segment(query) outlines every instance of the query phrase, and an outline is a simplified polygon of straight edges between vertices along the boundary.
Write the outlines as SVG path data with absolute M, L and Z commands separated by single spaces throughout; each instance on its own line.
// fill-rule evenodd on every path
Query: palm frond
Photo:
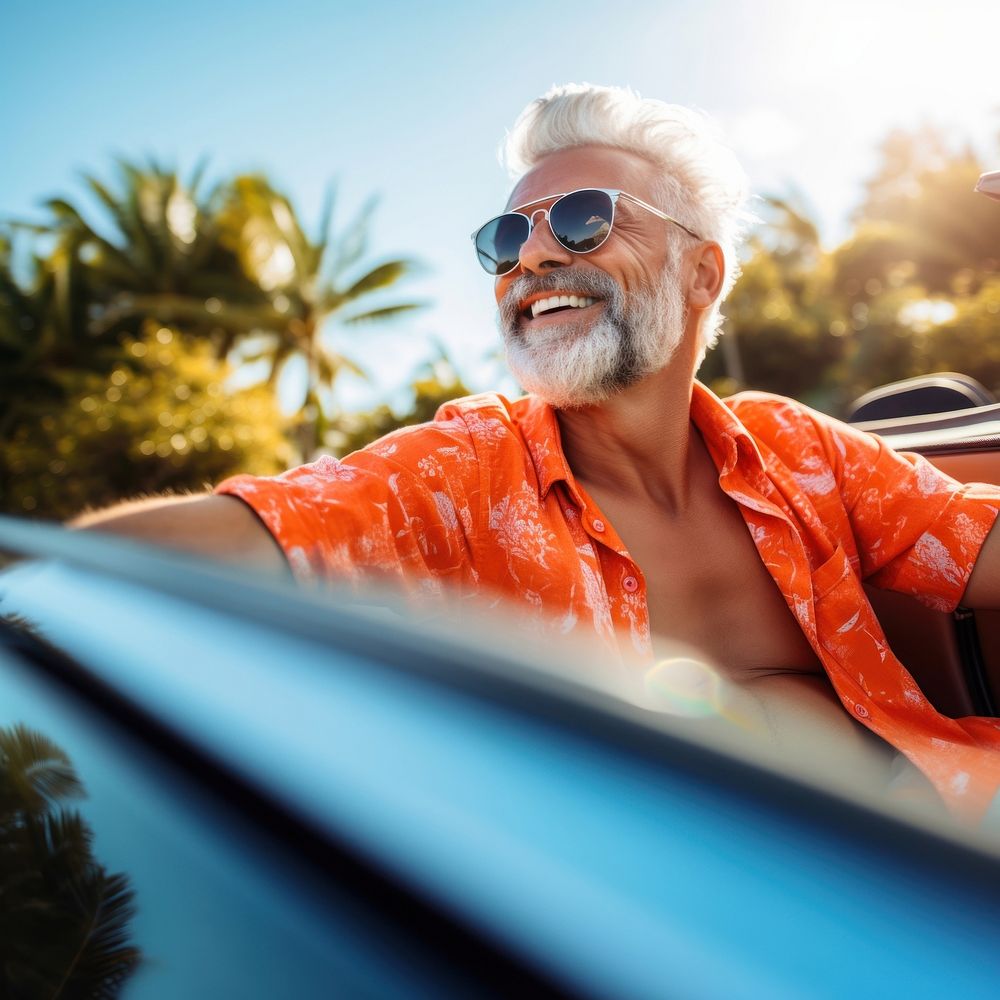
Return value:
M 343 301 L 349 301 L 371 292 L 388 287 L 402 278 L 411 274 L 419 268 L 414 260 L 400 259 L 387 262 L 371 270 L 351 284 L 342 294 Z
M 353 316 L 338 318 L 338 322 L 350 326 L 382 321 L 395 318 L 403 314 L 426 308 L 431 304 L 427 302 L 416 302 L 393 305 L 370 310 Z
M 322 380 L 331 384 L 336 376 L 344 370 L 366 381 L 370 381 L 370 374 L 361 365 L 342 353 L 332 350 L 324 345 L 318 343 L 316 353 L 316 359 L 320 372 L 326 371 L 330 373 L 330 377 Z
M 114 197 L 106 186 L 96 178 L 88 174 L 83 174 L 82 179 L 86 185 L 97 197 L 107 210 L 114 220 L 119 230 L 123 235 L 128 236 L 130 232 L 130 221 L 118 199 Z
M 209 158 L 208 154 L 204 154 L 197 162 L 194 167 L 185 186 L 193 200 L 197 202 L 197 193 L 206 171 L 209 163 Z
M 126 318 L 148 316 L 164 324 L 179 323 L 192 323 L 209 328 L 224 328 L 245 332 L 261 329 L 282 329 L 286 324 L 286 318 L 275 310 L 236 306 L 221 302 L 215 311 L 209 313 L 204 299 L 168 293 L 141 295 L 123 295 L 112 301 L 102 316 L 91 324 L 93 332 L 101 334 Z
M 332 181 L 325 190 L 315 242 L 316 254 L 315 269 L 318 270 L 329 243 L 334 208 L 336 197 L 336 187 Z
M 102 866 L 92 865 L 71 881 L 69 889 L 75 908 L 79 914 L 77 947 L 70 956 L 52 995 L 53 1000 L 63 996 L 116 996 L 122 983 L 136 968 L 141 960 L 141 951 L 130 941 L 130 924 L 135 915 L 134 892 L 124 874 L 106 874 Z
M 331 278 L 336 278 L 349 270 L 363 257 L 367 250 L 372 216 L 378 203 L 378 197 L 372 196 L 364 204 L 339 240 L 328 272 Z
M 83 797 L 84 789 L 67 754 L 56 744 L 43 734 L 19 723 L 12 727 L 0 729 L 0 776 L 2 780 L 0 791 L 0 810 L 18 809 L 30 813 L 40 813 L 54 803 L 70 798 Z

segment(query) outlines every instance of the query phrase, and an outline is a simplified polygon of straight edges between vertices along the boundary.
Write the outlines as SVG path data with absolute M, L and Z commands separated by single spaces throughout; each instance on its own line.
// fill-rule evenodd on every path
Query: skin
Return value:
M 84 515 L 71 522 L 71 527 L 110 533 L 135 540 L 181 550 L 224 561 L 236 563 L 276 576 L 290 576 L 288 565 L 279 546 L 251 508 L 236 497 L 198 494 L 184 497 L 165 497 L 121 504 L 104 511 Z
M 604 403 L 558 413 L 566 455 L 577 481 L 619 533 L 646 578 L 652 631 L 700 648 L 720 670 L 731 702 L 780 748 L 792 754 L 834 759 L 842 772 L 869 775 L 874 783 L 884 780 L 890 758 L 885 745 L 844 713 L 817 659 L 761 561 L 736 505 L 720 490 L 716 469 L 688 414 L 702 326 L 722 286 L 725 262 L 717 244 L 684 237 L 678 269 L 688 309 L 684 336 L 669 364 Z M 287 566 L 278 546 L 250 508 L 236 498 L 206 495 L 129 504 L 79 519 L 73 526 L 119 534 L 287 575 Z M 496 280 L 497 301 L 521 273 L 565 275 L 564 295 L 574 293 L 573 276 L 585 269 L 600 269 L 616 280 L 627 293 L 650 287 L 664 271 L 668 223 L 621 199 L 612 236 L 597 251 L 580 257 L 560 247 L 541 217 L 521 251 L 519 267 Z M 654 166 L 636 155 L 604 147 L 582 147 L 551 154 L 521 179 L 510 199 L 509 208 L 582 187 L 617 188 L 657 205 Z M 963 601 L 970 607 L 1000 608 L 1000 534 L 993 532 L 986 542 Z M 526 337 L 565 320 L 556 314 L 519 320 Z M 600 317 L 601 302 L 574 312 L 574 322 Z M 528 209 L 548 208 L 550 200 Z
M 876 787 L 886 781 L 890 748 L 849 717 L 843 710 L 817 658 L 760 559 L 736 504 L 720 489 L 716 468 L 688 416 L 702 324 L 722 285 L 724 263 L 717 244 L 688 239 L 678 268 L 689 311 L 681 345 L 668 365 L 606 402 L 558 412 L 565 453 L 578 482 L 618 532 L 645 576 L 652 632 L 679 640 L 705 653 L 727 683 L 727 698 L 780 749 L 820 759 L 836 759 L 839 770 L 862 775 Z M 521 251 L 519 267 L 497 279 L 495 289 L 498 302 L 519 274 L 565 274 L 564 294 L 573 294 L 573 275 L 584 268 L 601 268 L 629 292 L 650 286 L 666 266 L 666 223 L 622 200 L 611 238 L 596 251 L 583 256 L 570 253 L 555 240 L 547 224 L 537 224 Z M 604 147 L 582 147 L 551 154 L 520 180 L 510 199 L 510 208 L 580 187 L 619 188 L 656 205 L 655 168 L 638 156 Z M 993 534 L 967 590 L 967 600 L 994 606 L 1000 595 L 1000 545 Z M 525 336 L 566 318 L 554 314 L 519 320 Z M 597 319 L 603 306 L 599 303 L 573 314 Z
M 823 672 L 760 560 L 737 507 L 719 488 L 716 469 L 689 415 L 700 325 L 722 286 L 723 260 L 718 245 L 691 240 L 680 265 L 689 309 L 686 329 L 679 351 L 667 366 L 602 404 L 558 412 L 566 456 L 579 483 L 613 523 L 647 578 L 650 619 L 654 632 L 675 637 L 707 652 L 742 683 L 763 672 L 808 668 L 813 674 Z M 562 270 L 570 295 L 577 270 L 598 267 L 620 283 L 628 294 L 658 281 L 667 260 L 666 223 L 622 200 L 613 236 L 597 251 L 580 257 L 562 248 L 546 225 L 535 226 L 521 253 L 520 267 L 496 280 L 498 301 L 520 271 L 542 275 Z M 515 204 L 582 186 L 619 187 L 651 202 L 655 199 L 654 168 L 638 157 L 610 148 L 569 149 L 549 156 L 520 182 L 510 200 Z M 566 318 L 556 313 L 520 320 L 525 335 Z M 598 303 L 572 315 L 598 317 L 603 305 Z M 713 604 L 726 608 L 723 622 L 718 613 L 704 614 Z

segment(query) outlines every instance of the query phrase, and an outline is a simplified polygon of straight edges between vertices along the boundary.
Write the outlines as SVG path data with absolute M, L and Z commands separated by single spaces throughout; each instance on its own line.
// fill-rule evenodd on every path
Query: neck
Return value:
M 695 443 L 700 440 L 692 430 L 690 415 L 694 359 L 683 358 L 680 351 L 666 367 L 605 402 L 593 406 L 557 411 L 564 451 L 575 476 L 585 488 L 593 487 L 625 497 L 648 499 L 669 512 L 681 512 L 688 506 L 691 490 Z

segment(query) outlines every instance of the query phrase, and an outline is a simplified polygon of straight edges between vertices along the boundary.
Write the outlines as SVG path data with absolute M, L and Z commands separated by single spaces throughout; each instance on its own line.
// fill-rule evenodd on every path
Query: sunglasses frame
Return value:
M 528 225 L 528 230 L 524 242 L 529 238 L 535 226 L 534 218 L 541 212 L 548 225 L 553 237 L 559 245 L 571 253 L 582 255 L 594 252 L 604 246 L 614 229 L 617 204 L 619 198 L 623 198 L 651 213 L 661 219 L 672 223 L 697 240 L 701 241 L 701 237 L 681 222 L 637 197 L 622 190 L 591 187 L 586 187 L 571 191 L 548 195 L 518 206 L 519 209 L 527 209 L 547 201 L 553 201 L 548 209 L 537 209 L 529 214 L 519 211 L 509 211 L 490 218 L 471 233 L 471 239 L 476 249 L 477 259 L 485 272 L 496 278 L 509 273 L 517 267 L 516 263 L 506 271 L 492 271 L 483 264 L 476 242 L 479 234 L 489 225 L 507 216 L 519 216 L 525 219 Z M 550 213 L 564 199 L 573 195 L 593 191 L 599 192 L 608 196 L 611 202 L 611 218 L 606 236 L 599 244 L 587 250 L 575 250 L 562 243 L 551 224 Z

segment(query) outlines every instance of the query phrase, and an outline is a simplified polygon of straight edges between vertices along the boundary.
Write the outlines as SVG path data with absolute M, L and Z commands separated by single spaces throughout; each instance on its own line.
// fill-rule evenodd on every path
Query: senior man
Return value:
M 655 660 L 658 634 L 701 649 L 729 680 L 836 738 L 838 761 L 848 764 L 872 731 L 916 765 L 956 813 L 981 817 L 1000 787 L 1000 729 L 994 719 L 947 719 L 933 709 L 888 647 L 860 581 L 916 595 L 937 608 L 1000 606 L 1000 534 L 989 534 L 1000 504 L 997 488 L 958 485 L 915 456 L 901 457 L 873 438 L 788 400 L 752 392 L 722 402 L 693 377 L 720 324 L 719 305 L 736 277 L 735 251 L 744 217 L 743 173 L 702 116 L 614 88 L 568 86 L 555 89 L 526 108 L 507 139 L 506 155 L 517 181 L 506 210 L 473 234 L 479 262 L 494 279 L 500 325 L 512 371 L 530 395 L 513 403 L 492 393 L 446 404 L 432 424 L 402 430 L 341 461 L 325 458 L 271 479 L 236 476 L 209 496 L 125 506 L 82 523 L 310 578 L 390 579 L 417 593 L 489 594 L 491 601 L 535 616 L 555 633 L 596 634 L 613 658 Z

